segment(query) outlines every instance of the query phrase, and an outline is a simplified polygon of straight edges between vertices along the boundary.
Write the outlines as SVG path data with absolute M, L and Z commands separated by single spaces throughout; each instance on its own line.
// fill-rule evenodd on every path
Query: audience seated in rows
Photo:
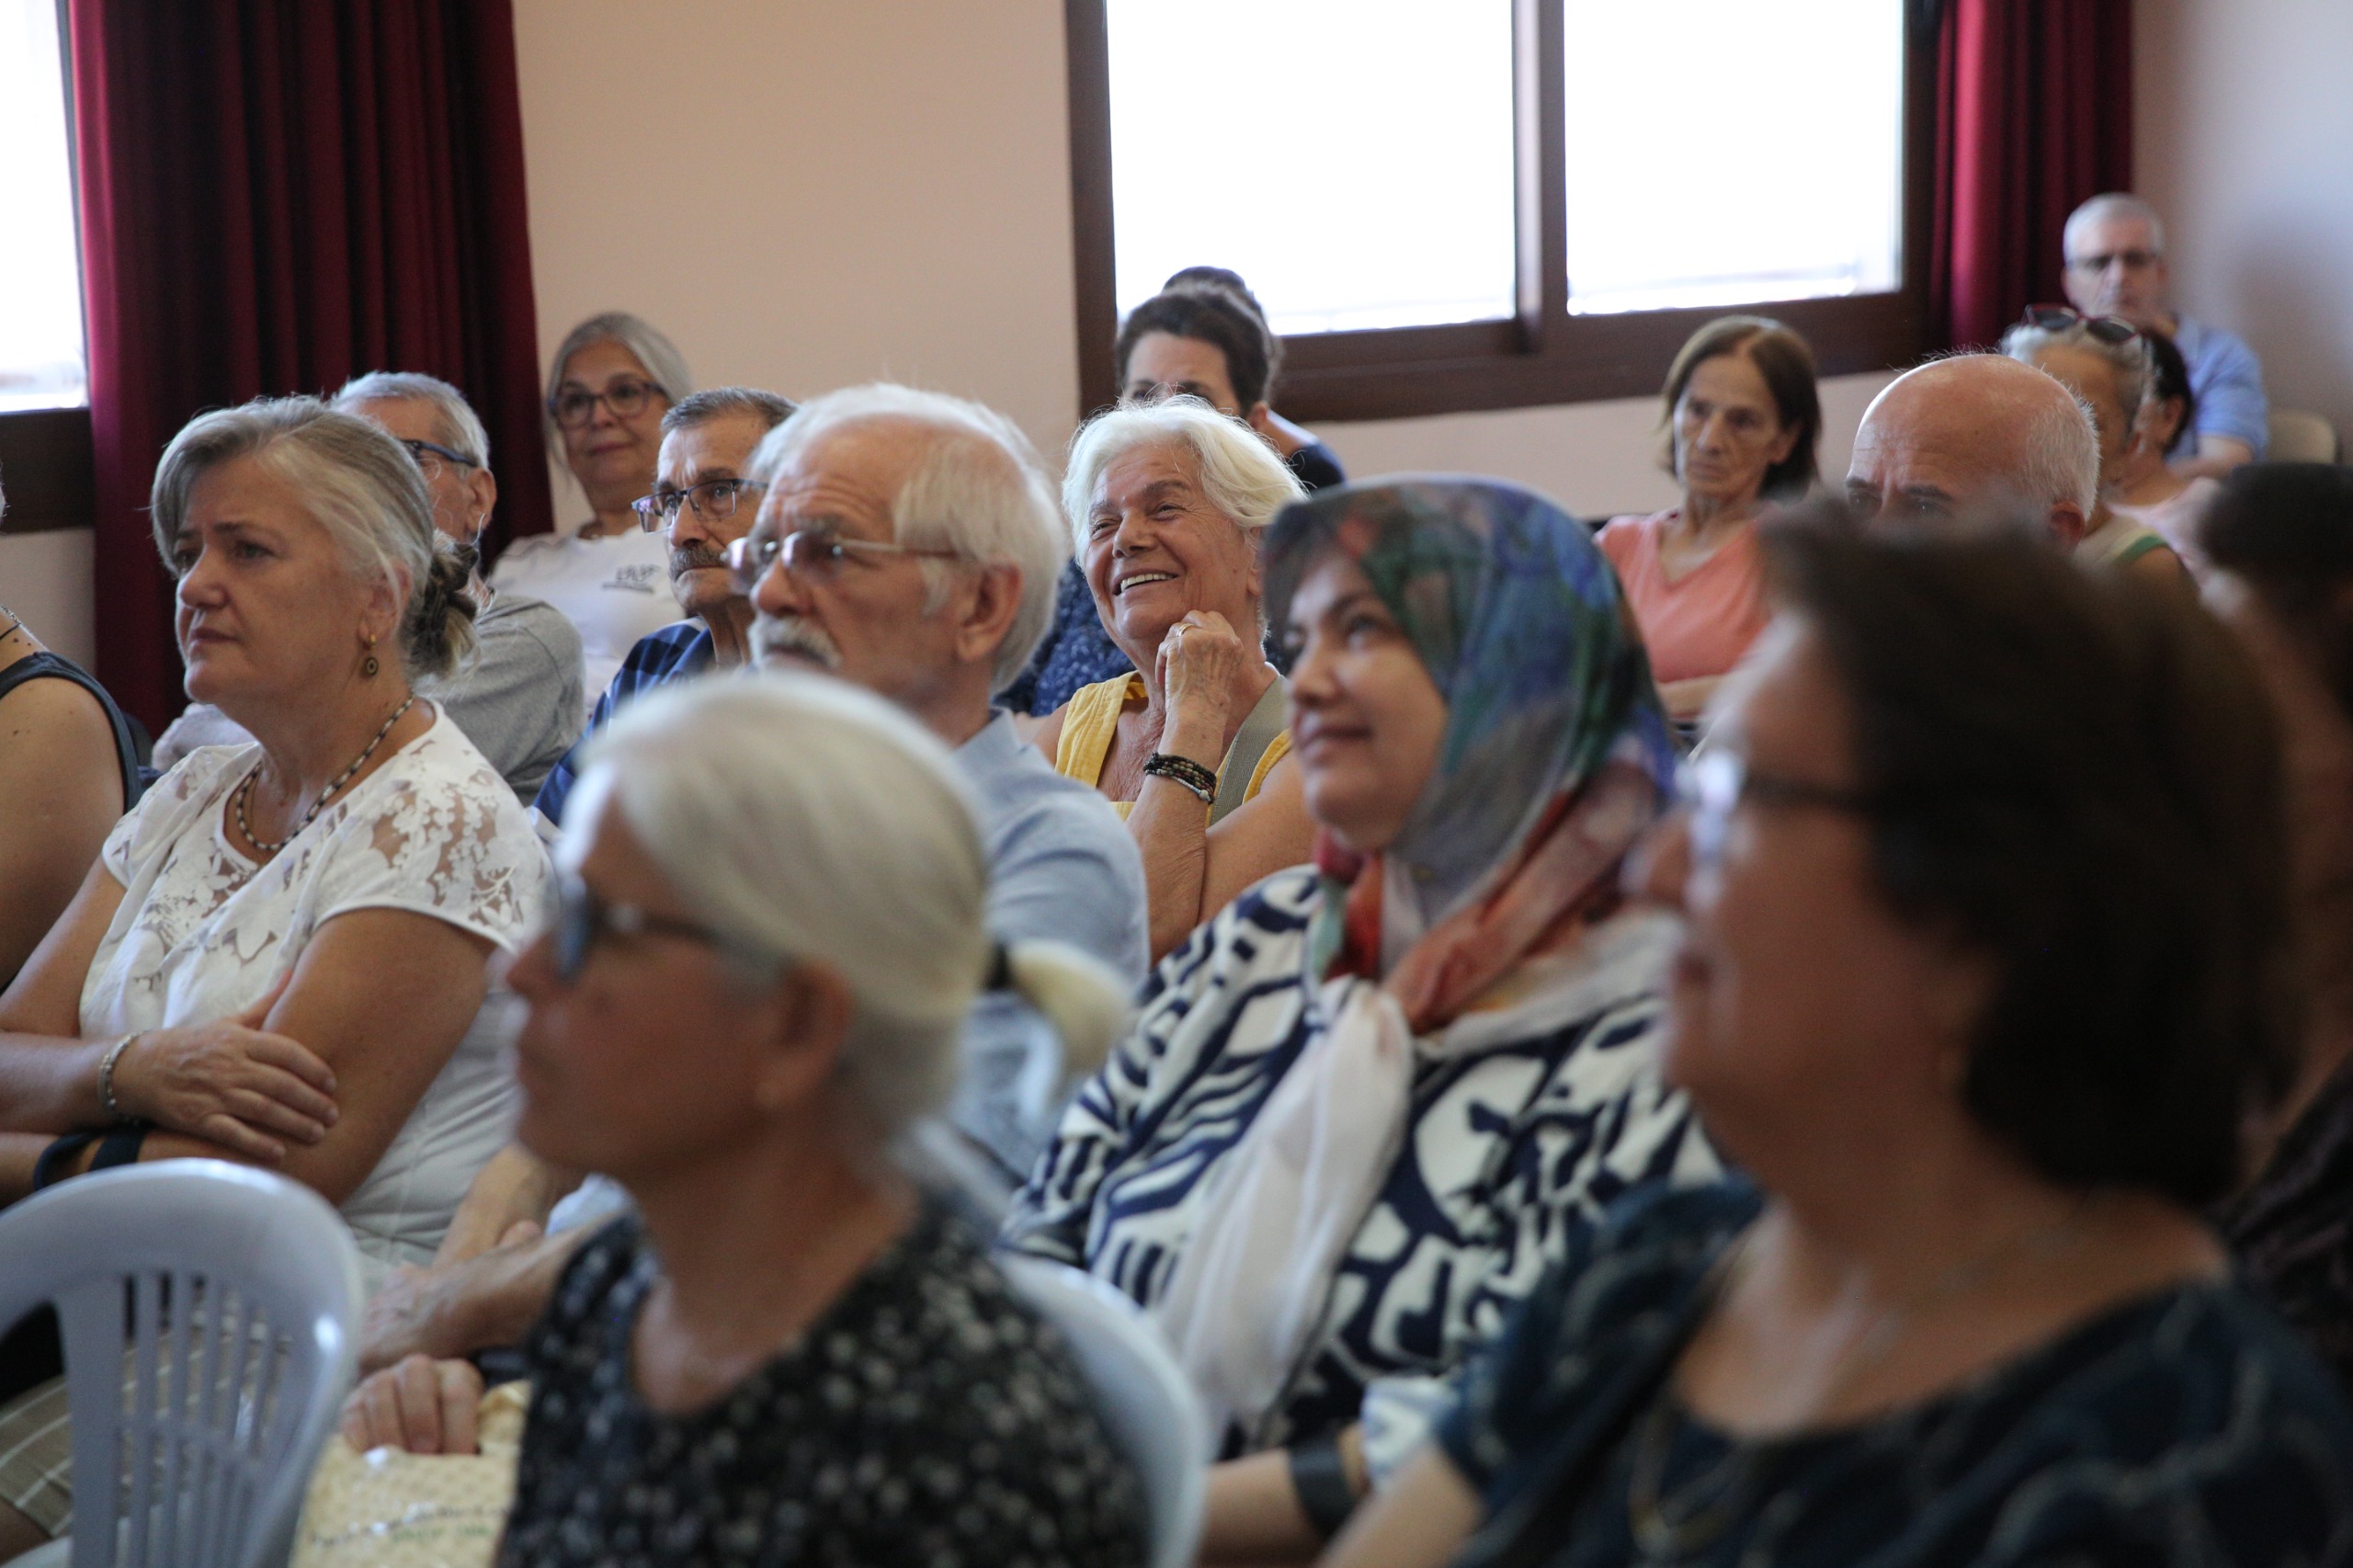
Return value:
M 517 950 L 540 919 L 550 869 L 522 806 L 475 746 L 411 681 L 448 675 L 472 645 L 467 560 L 436 527 L 425 481 L 411 454 L 374 422 L 293 398 L 200 415 L 175 438 L 158 467 L 151 506 L 155 540 L 172 572 L 188 696 L 217 706 L 256 742 L 197 752 L 168 775 L 111 832 L 73 903 L 0 1002 L 0 1066 L 12 1132 L 0 1136 L 0 1200 L 94 1166 L 197 1154 L 260 1161 L 311 1185 L 343 1210 L 372 1285 L 392 1264 L 430 1259 L 472 1175 L 505 1137 L 516 1094 L 502 1054 L 504 1008 L 485 1005 L 491 955 Z M 0 1412 L 0 1550 L 62 1532 L 71 1517 L 63 1382 Z
M 1629 1200 L 1590 1232 L 1471 1374 L 1437 1441 L 1336 1546 L 1330 1564 L 1930 1562 L 2326 1561 L 2352 1530 L 2353 1417 L 2306 1347 L 2233 1279 L 2228 1257 L 2196 1213 L 2239 1181 L 2242 1126 L 2274 1107 L 2294 1071 L 2293 1006 L 2278 957 L 2288 936 L 2279 740 L 2247 662 L 2206 618 L 2125 577 L 2083 572 L 2022 536 L 1859 538 L 1846 525 L 1771 539 L 1783 617 L 1730 683 L 1680 814 L 1646 855 L 1638 891 L 1682 918 L 1665 1065 L 1745 1180 Z
M 1671 366 L 1661 399 L 1665 465 L 1683 491 L 1679 505 L 1656 514 L 1613 518 L 1600 532 L 1599 542 L 1624 586 L 1669 715 L 1682 724 L 1697 720 L 1718 681 L 1737 664 L 1769 619 L 1756 522 L 1777 504 L 1804 497 L 1816 480 L 1821 416 L 1813 353 L 1800 335 L 1766 317 L 1733 315 L 1706 324 L 1685 345 Z
M 134 743 L 124 716 L 102 686 L 73 662 L 48 650 L 14 613 L 0 605 L 0 799 L 10 802 L 0 822 L 0 994 L 71 902 L 116 821 L 139 798 L 141 784 Z
M 2143 343 L 2150 356 L 2150 385 L 2120 470 L 2110 503 L 2113 511 L 2155 530 L 2171 546 L 2195 577 L 2203 578 L 2205 565 L 2198 541 L 2199 521 L 2219 491 L 2219 481 L 2207 475 L 2185 475 L 2169 465 L 2192 430 L 2197 401 L 2189 386 L 2188 369 L 2177 347 L 2161 333 L 2143 333 Z
M 816 399 L 766 438 L 748 466 L 764 496 L 753 529 L 730 551 L 737 588 L 757 611 L 750 640 L 763 666 L 817 668 L 890 699 L 946 744 L 977 806 L 989 869 L 988 926 L 1002 942 L 1058 941 L 1094 957 L 1129 991 L 1145 974 L 1144 880 L 1135 847 L 1095 792 L 1057 776 L 990 703 L 990 692 L 1023 665 L 1048 620 L 1063 544 L 1044 478 L 1026 440 L 1002 417 L 959 399 L 878 385 Z M 443 1358 L 515 1343 L 546 1302 L 552 1280 L 598 1205 L 592 1191 L 572 1200 L 562 1234 L 538 1234 L 576 1178 L 510 1148 L 482 1172 L 434 1269 L 397 1276 L 371 1305 L 363 1362 L 381 1367 L 415 1353 Z M 1057 1030 L 1019 997 L 999 990 L 981 998 L 968 1021 L 947 1119 L 993 1165 L 1001 1200 L 1044 1146 L 1073 1081 L 1096 1062 L 1067 1056 Z
M 2158 532 L 2113 511 L 2109 501 L 2119 483 L 2137 417 L 2151 389 L 2151 360 L 2141 331 L 2117 318 L 2085 319 L 2071 311 L 2037 307 L 2005 335 L 2001 349 L 2012 358 L 2046 371 L 2078 398 L 2091 416 L 2099 447 L 2099 488 L 2075 552 L 2088 562 L 2131 573 L 2161 589 L 2188 597 L 2192 585 L 2179 558 Z
M 2251 464 L 2226 475 L 2201 532 L 2211 562 L 2208 603 L 2239 636 L 2262 677 L 2282 725 L 2296 959 L 2306 991 L 2302 1062 L 2296 1083 L 2256 1141 L 2248 1165 L 2256 1178 L 2212 1215 L 2251 1285 L 2274 1303 L 2353 1390 L 2353 472 L 2332 464 Z
M 660 415 L 661 438 L 652 490 L 631 504 L 633 527 L 663 540 L 669 588 L 665 601 L 686 615 L 639 638 L 597 699 L 587 725 L 591 734 L 604 727 L 622 706 L 647 690 L 710 670 L 741 668 L 747 661 L 751 605 L 725 562 L 725 549 L 747 531 L 756 510 L 758 487 L 747 477 L 751 457 L 767 433 L 793 415 L 794 404 L 776 393 L 748 387 L 722 387 L 687 395 Z M 536 797 L 536 809 L 550 824 L 562 824 L 574 771 L 568 756 L 555 767 Z
M 476 606 L 473 652 L 447 680 L 420 677 L 419 691 L 439 704 L 526 804 L 532 801 L 548 774 L 580 736 L 582 643 L 563 614 L 539 599 L 492 588 L 475 567 L 467 590 Z M 437 528 L 463 548 L 472 562 L 497 500 L 496 482 L 488 463 L 489 440 L 478 416 L 454 386 L 420 373 L 378 371 L 357 377 L 339 391 L 329 406 L 376 421 L 410 451 L 426 480 Z M 155 743 L 154 764 L 166 769 L 201 745 L 250 744 L 252 737 L 210 703 L 191 703 Z
M 1302 488 L 1264 441 L 1242 425 L 1188 396 L 1112 410 L 1089 422 L 1074 438 L 1063 489 L 1063 508 L 1096 612 L 1133 668 L 1080 690 L 1039 730 L 1035 743 L 1060 773 L 1097 790 L 1119 809 L 1142 854 L 1151 895 L 1151 951 L 1156 960 L 1264 875 L 1305 859 L 1313 838 L 1289 750 L 1283 679 L 1267 660 L 1259 533 Z
M 1296 1559 L 1308 1553 L 1443 1398 L 1442 1383 L 1565 1252 L 1573 1231 L 1624 1191 L 1713 1176 L 1715 1162 L 1680 1100 L 1659 1083 L 1654 1039 L 1670 933 L 1658 919 L 1619 913 L 1620 859 L 1666 803 L 1675 748 L 1612 574 L 1584 526 L 1532 494 L 1498 483 L 1431 481 L 1343 487 L 1287 508 L 1266 547 L 1269 607 L 1299 653 L 1289 695 L 1306 802 L 1319 828 L 1314 862 L 1271 876 L 1222 911 L 1157 969 L 1134 1030 L 1073 1105 L 1006 1227 L 1006 1245 L 1090 1269 L 1146 1306 L 1165 1330 L 1222 1434 L 1204 1550 L 1209 1559 Z
M 2218 327 L 2181 315 L 2170 307 L 2163 222 L 2150 203 L 2128 193 L 2108 193 L 2087 199 L 2070 215 L 2063 231 L 2063 287 L 2075 308 L 2087 317 L 2113 316 L 2174 339 L 2186 362 L 2196 405 L 2193 450 L 2174 462 L 2186 476 L 2218 476 L 2234 466 L 2263 456 L 2268 441 L 2268 408 L 2257 358 L 2242 339 Z
M 1274 412 L 1268 402 L 1280 369 L 1281 345 L 1258 301 L 1237 274 L 1221 267 L 1193 266 L 1170 276 L 1161 292 L 1129 313 L 1112 347 L 1115 377 L 1123 401 L 1139 403 L 1174 396 L 1193 396 L 1260 433 L 1309 492 L 1339 484 L 1346 476 L 1335 454 L 1310 432 Z M 1079 687 L 1113 679 L 1136 667 L 1097 615 L 1079 562 L 1074 559 L 1058 589 L 1056 621 L 1027 671 L 1005 696 L 1016 713 L 1046 716 L 1065 704 Z
M 987 859 L 961 771 L 928 728 L 874 697 L 818 676 L 768 675 L 669 690 L 634 706 L 590 746 L 560 857 L 559 914 L 512 971 L 531 1009 L 517 1047 L 522 1141 L 551 1164 L 607 1171 L 628 1190 L 636 1212 L 598 1231 L 571 1262 L 526 1347 L 533 1394 L 498 1562 L 521 1568 L 632 1562 L 1035 1563 L 1043 1568 L 1125 1568 L 1143 1562 L 1142 1494 L 1062 1340 L 1017 1298 L 976 1237 L 892 1169 L 888 1145 L 954 1089 L 964 1012 L 992 965 Z M 482 1380 L 469 1363 L 416 1359 L 369 1379 L 347 1403 L 350 1440 L 466 1451 Z M 1009 968 L 1040 998 L 1106 983 L 1046 949 L 1017 949 Z
M 517 538 L 500 557 L 490 576 L 494 586 L 547 601 L 572 620 L 584 644 L 583 704 L 592 703 L 606 690 L 637 641 L 677 619 L 676 606 L 665 590 L 667 546 L 640 528 L 631 505 L 653 489 L 663 415 L 694 389 L 684 359 L 667 337 L 633 313 L 611 312 L 585 320 L 568 335 L 551 359 L 544 403 L 551 449 L 581 487 L 591 514 L 572 530 Z

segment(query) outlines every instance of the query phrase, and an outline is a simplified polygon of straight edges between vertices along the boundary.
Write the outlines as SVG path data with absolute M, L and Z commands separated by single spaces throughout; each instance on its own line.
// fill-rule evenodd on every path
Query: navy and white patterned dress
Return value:
M 1485 1522 L 1456 1562 L 1472 1567 L 1618 1568 L 1665 1550 L 1693 1568 L 2031 1568 L 2101 1564 L 2175 1568 L 2299 1568 L 2353 1562 L 2353 1422 L 2330 1378 L 2280 1321 L 2234 1283 L 2183 1283 L 2113 1306 L 1945 1394 L 1883 1416 L 1789 1437 L 1742 1440 L 1697 1420 L 1673 1394 L 1669 1372 L 1704 1309 L 1715 1258 L 1760 1210 L 1753 1187 L 1729 1185 L 1635 1199 L 1580 1239 L 1567 1266 L 1533 1296 L 1499 1344 L 1472 1363 L 1461 1403 L 1438 1431 L 1445 1456 L 1483 1501 Z
M 1632 1187 L 1711 1178 L 1718 1166 L 1680 1097 L 1659 1080 L 1655 1039 L 1668 935 L 1656 917 L 1627 914 L 1592 930 L 1542 991 L 1559 1002 L 1526 1037 L 1451 1060 L 1417 1059 L 1405 1142 L 1342 1262 L 1310 1352 L 1264 1429 L 1227 1434 L 1228 1453 L 1322 1437 L 1358 1419 L 1375 1385 L 1436 1385 L 1494 1334 L 1565 1249 L 1568 1230 Z M 1210 1177 L 1323 1023 L 1304 971 L 1308 926 L 1322 896 L 1313 868 L 1294 868 L 1258 883 L 1162 962 L 1147 988 L 1139 1022 L 1102 1071 L 1081 1090 L 1006 1225 L 1005 1245 L 1089 1269 L 1149 1308 L 1163 1295 L 1199 1217 Z
M 908 1232 L 880 1256 L 803 1335 L 704 1412 L 678 1417 L 652 1412 L 631 1388 L 630 1339 L 658 1272 L 634 1217 L 620 1220 L 585 1244 L 561 1280 L 548 1313 L 526 1343 L 534 1390 L 500 1562 L 506 1568 L 903 1564 L 934 1568 L 1137 1568 L 1144 1560 L 1142 1494 L 1057 1335 L 1021 1302 L 961 1224 L 927 1201 Z

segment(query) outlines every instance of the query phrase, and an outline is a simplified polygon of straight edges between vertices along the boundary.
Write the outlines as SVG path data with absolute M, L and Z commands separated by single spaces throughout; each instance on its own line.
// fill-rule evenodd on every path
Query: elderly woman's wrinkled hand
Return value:
M 361 1381 L 346 1401 L 340 1421 L 342 1435 L 354 1449 L 363 1453 L 387 1445 L 417 1454 L 470 1455 L 477 1450 L 479 1408 L 485 1386 L 482 1374 L 470 1361 L 414 1355 Z
M 1255 645 L 1247 644 L 1222 613 L 1196 610 L 1174 625 L 1163 640 L 1158 654 L 1167 714 L 1160 750 L 1215 767 L 1222 758 L 1232 696 L 1245 663 L 1262 657 Z
M 249 1159 L 277 1165 L 287 1156 L 286 1140 L 315 1145 L 337 1119 L 335 1074 L 328 1065 L 297 1040 L 259 1028 L 277 998 L 275 993 L 245 1014 L 208 1024 L 143 1031 L 118 1060 L 113 1080 L 116 1099 L 127 1114 L 176 1132 L 204 1138 Z

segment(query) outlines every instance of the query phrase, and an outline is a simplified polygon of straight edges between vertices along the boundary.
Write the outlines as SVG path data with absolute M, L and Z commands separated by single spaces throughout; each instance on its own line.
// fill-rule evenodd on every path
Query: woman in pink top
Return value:
M 1604 528 L 1597 541 L 1619 574 L 1649 652 L 1653 673 L 1671 716 L 1683 722 L 1698 718 L 1719 679 L 1737 663 L 1770 618 L 1755 524 L 1775 500 L 1797 498 L 1814 483 L 1821 419 L 1813 357 L 1803 338 L 1776 320 L 1733 314 L 1703 325 L 1676 356 L 1663 391 L 1664 460 L 1684 490 L 1681 505 L 1652 516 L 1616 517 Z

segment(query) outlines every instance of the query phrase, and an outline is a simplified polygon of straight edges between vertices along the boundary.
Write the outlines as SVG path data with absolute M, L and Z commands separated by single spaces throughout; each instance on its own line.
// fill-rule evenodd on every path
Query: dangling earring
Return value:
M 360 672 L 364 678 L 371 679 L 378 675 L 381 664 L 373 652 L 378 639 L 370 633 L 366 640 L 366 647 L 369 650 L 361 662 Z

